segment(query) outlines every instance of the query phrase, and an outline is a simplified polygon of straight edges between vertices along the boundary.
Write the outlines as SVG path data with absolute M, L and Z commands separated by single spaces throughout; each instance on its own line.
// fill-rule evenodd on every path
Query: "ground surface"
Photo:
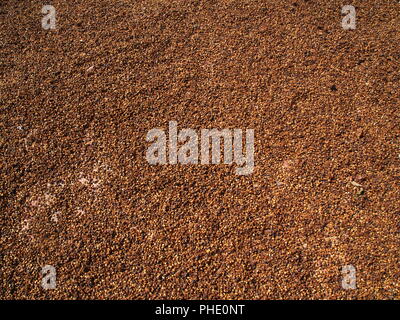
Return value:
M 302 0 L 280 1 L 170 1 L 96 0 L 50 1 L 57 11 L 57 30 L 45 31 L 41 27 L 43 1 L 0 1 L 0 207 L 0 298 L 106 298 L 267 299 L 400 298 L 400 157 L 400 112 L 400 3 L 391 0 L 333 1 Z M 177 120 L 179 128 L 251 128 L 255 130 L 255 172 L 249 176 L 235 176 L 233 165 L 178 165 L 150 166 L 145 159 L 146 133 L 153 128 L 167 128 L 169 120 Z M 357 29 L 349 32 L 341 28 L 341 6 L 352 3 L 357 8 Z M 341 268 L 351 263 L 357 270 L 357 290 L 343 290 Z M 57 272 L 57 289 L 44 291 L 41 284 L 43 265 L 53 265 Z

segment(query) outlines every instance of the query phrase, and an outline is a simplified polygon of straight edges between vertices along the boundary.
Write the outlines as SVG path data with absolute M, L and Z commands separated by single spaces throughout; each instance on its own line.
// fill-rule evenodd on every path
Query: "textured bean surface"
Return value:
M 331 299 L 400 299 L 400 144 L 400 46 L 400 4 L 393 0 L 336 1 L 308 0 L 178 1 L 88 0 L 50 1 L 57 11 L 57 29 L 45 31 L 41 26 L 43 1 L 0 1 L 0 298 L 5 299 Z M 179 128 L 251 128 L 255 130 L 255 170 L 251 176 L 236 176 L 232 165 L 149 165 L 146 160 L 146 133 L 153 128 L 167 128 L 170 120 L 177 120 Z M 341 6 L 352 3 L 357 9 L 357 30 L 342 30 Z M 352 264 L 357 270 L 357 290 L 343 290 L 341 267 Z M 43 290 L 41 270 L 46 264 L 57 268 L 57 289 Z

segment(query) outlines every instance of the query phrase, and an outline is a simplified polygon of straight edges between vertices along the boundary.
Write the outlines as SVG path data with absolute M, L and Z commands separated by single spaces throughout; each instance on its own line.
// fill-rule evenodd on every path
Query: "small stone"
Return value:
M 351 181 L 351 184 L 356 187 L 362 187 L 362 185 L 354 181 Z
M 364 129 L 360 128 L 356 130 L 355 135 L 357 139 L 358 139 L 362 138 L 364 133 L 363 134 L 363 130 Z
M 56 223 L 58 222 L 58 213 L 56 213 L 52 215 L 51 220 L 52 221 Z

